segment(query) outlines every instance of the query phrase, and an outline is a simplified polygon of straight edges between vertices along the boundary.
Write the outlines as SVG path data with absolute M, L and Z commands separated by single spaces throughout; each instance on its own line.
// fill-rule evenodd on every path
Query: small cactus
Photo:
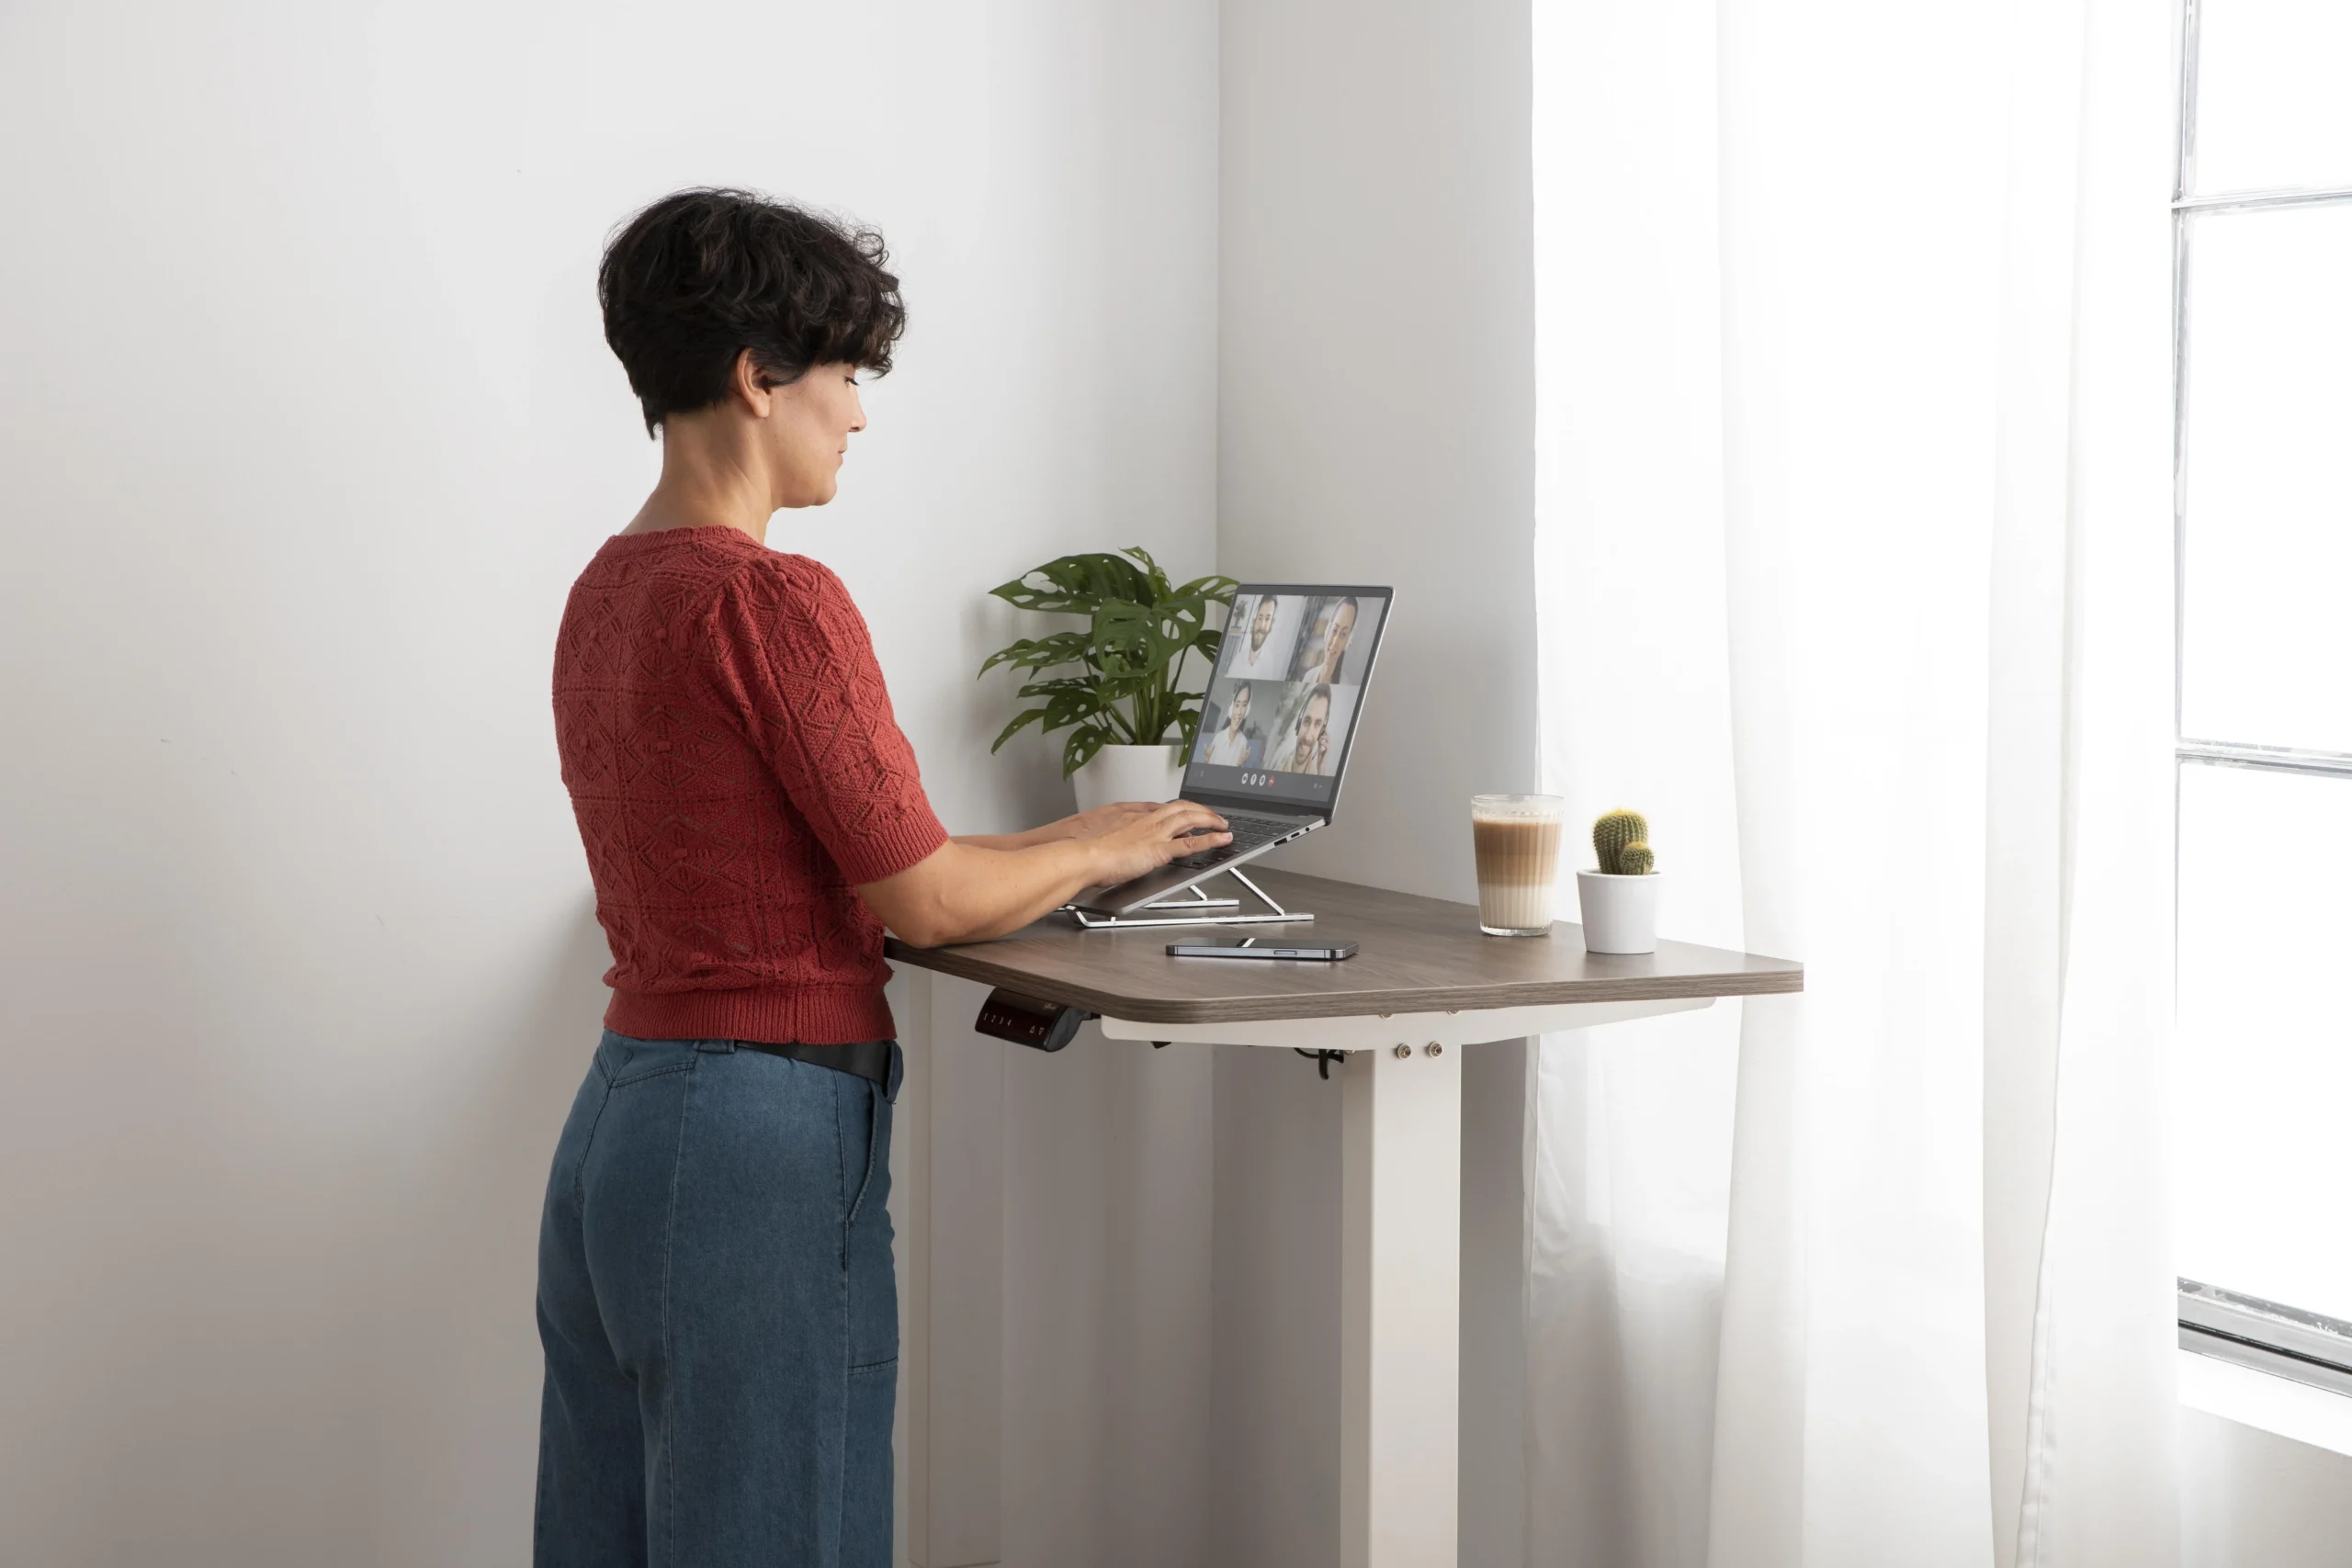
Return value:
M 1647 823 L 1639 813 L 1621 809 L 1604 813 L 1594 824 L 1593 838 L 1599 871 L 1608 874 L 1625 874 L 1619 863 L 1625 846 L 1635 843 L 1647 844 Z
M 1638 840 L 1623 847 L 1618 852 L 1617 874 L 1627 875 L 1648 875 L 1654 873 L 1654 856 L 1648 844 Z

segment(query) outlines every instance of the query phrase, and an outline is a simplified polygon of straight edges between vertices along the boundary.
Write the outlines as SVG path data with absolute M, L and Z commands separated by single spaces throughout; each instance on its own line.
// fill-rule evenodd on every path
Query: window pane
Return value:
M 2199 6 L 2195 189 L 2199 194 L 2294 186 L 2352 186 L 2352 96 L 2343 86 L 2347 66 L 2352 64 L 2352 8 L 2339 0 L 2201 0 Z
M 2352 425 L 2352 215 L 2351 206 L 2202 215 L 2191 219 L 2186 332 L 2186 536 L 2181 730 L 2195 739 L 2352 752 L 2352 492 L 2344 464 L 2346 434 Z
M 2345 1004 L 2341 976 L 2352 929 L 2352 780 L 2191 764 L 2181 767 L 2178 950 L 2179 1274 L 2339 1318 L 2352 1319 L 2352 1231 L 2343 1218 L 2346 1175 L 2346 1108 L 2352 1105 L 2352 1017 Z

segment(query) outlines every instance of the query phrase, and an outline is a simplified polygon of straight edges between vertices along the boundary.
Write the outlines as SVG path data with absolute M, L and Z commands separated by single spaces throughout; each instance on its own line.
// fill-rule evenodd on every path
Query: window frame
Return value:
M 2174 247 L 2173 334 L 2176 799 L 2184 767 L 2218 766 L 2352 779 L 2352 754 L 2276 747 L 2242 740 L 2188 737 L 2182 730 L 2187 671 L 2188 310 L 2193 235 L 2198 219 L 2294 207 L 2352 204 L 2352 187 L 2301 187 L 2195 194 L 2199 23 L 2203 0 L 2182 0 L 2176 172 L 2171 207 Z M 2352 1397 L 2352 1324 L 2183 1277 L 2177 1280 L 2177 1339 L 2180 1348 Z

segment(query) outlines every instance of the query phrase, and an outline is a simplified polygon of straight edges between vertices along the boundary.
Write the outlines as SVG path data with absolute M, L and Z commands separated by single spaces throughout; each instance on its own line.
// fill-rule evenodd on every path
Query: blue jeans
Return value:
M 853 1075 L 716 1041 L 644 1041 L 605 1032 L 559 1141 L 543 1213 L 537 1308 L 546 1362 L 535 1536 L 537 1568 L 888 1568 L 891 1561 L 892 1456 L 898 1331 L 891 1225 L 886 1211 L 891 1095 Z

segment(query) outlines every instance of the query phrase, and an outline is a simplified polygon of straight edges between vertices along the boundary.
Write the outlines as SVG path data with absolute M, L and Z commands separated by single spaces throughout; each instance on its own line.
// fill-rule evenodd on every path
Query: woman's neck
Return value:
M 727 437 L 735 433 L 707 428 L 703 423 L 674 418 L 663 424 L 662 469 L 659 481 L 624 533 L 638 534 L 688 527 L 722 526 L 732 528 L 763 544 L 775 507 L 768 477 L 749 443 Z

